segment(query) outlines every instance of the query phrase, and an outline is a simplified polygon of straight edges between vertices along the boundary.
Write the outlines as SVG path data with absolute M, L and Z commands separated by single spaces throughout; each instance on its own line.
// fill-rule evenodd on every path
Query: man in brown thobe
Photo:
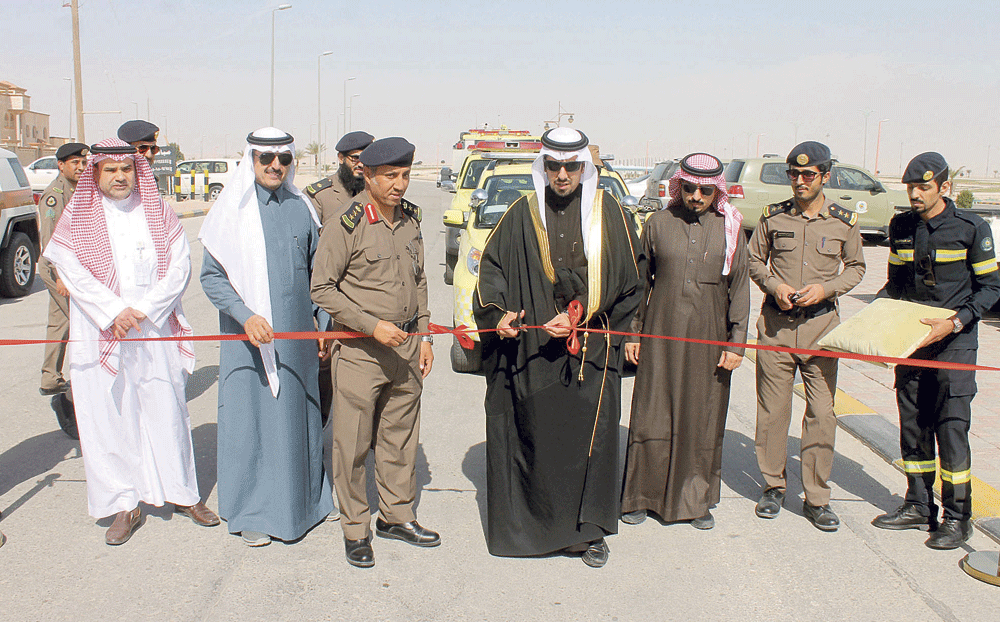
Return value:
M 766 295 L 757 324 L 758 344 L 814 350 L 819 339 L 839 324 L 837 298 L 851 290 L 862 280 L 865 270 L 861 237 L 856 214 L 825 198 L 822 187 L 829 179 L 832 160 L 829 147 L 810 140 L 795 147 L 786 158 L 794 198 L 765 208 L 748 246 L 750 277 Z M 769 519 L 777 517 L 785 497 L 787 436 L 791 417 L 793 379 L 798 369 L 804 384 L 807 403 L 803 419 L 800 451 L 805 517 L 822 531 L 837 531 L 840 520 L 829 506 L 830 488 L 827 481 L 832 469 L 836 423 L 834 408 L 838 362 L 834 358 L 761 350 L 756 358 L 757 416 L 755 445 L 758 464 L 766 487 L 754 510 L 758 517 Z
M 690 520 L 695 528 L 711 530 L 715 522 L 710 510 L 720 499 L 722 450 L 732 373 L 742 362 L 744 348 L 734 345 L 725 347 L 645 337 L 628 339 L 625 357 L 638 365 L 633 395 L 622 502 L 623 521 L 631 525 L 642 522 L 650 510 L 667 522 Z M 653 335 L 746 343 L 749 311 L 749 288 L 746 244 L 740 228 L 741 215 L 728 201 L 722 163 L 712 155 L 697 153 L 685 157 L 669 183 L 671 200 L 666 209 L 653 215 L 645 223 L 641 242 L 647 259 L 644 294 L 631 332 Z

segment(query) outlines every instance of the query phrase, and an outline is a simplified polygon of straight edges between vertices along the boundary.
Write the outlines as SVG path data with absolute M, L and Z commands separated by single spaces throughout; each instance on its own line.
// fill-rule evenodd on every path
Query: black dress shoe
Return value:
M 591 542 L 586 550 L 583 554 L 582 559 L 585 564 L 591 567 L 598 568 L 603 567 L 607 562 L 609 554 L 609 550 L 604 539 L 604 538 Z
M 835 532 L 839 528 L 840 522 L 839 518 L 832 510 L 829 505 L 817 506 L 804 502 L 803 507 L 804 516 L 818 529 L 825 532 Z
M 872 525 L 878 528 L 892 530 L 918 529 L 924 531 L 929 530 L 932 526 L 933 520 L 928 516 L 923 515 L 918 505 L 911 503 L 905 503 L 891 513 L 881 515 L 872 520 Z
M 371 536 L 358 540 L 350 540 L 345 538 L 345 542 L 346 558 L 349 564 L 356 567 L 367 568 L 375 566 L 374 554 L 371 545 Z
M 424 528 L 415 521 L 399 524 L 391 524 L 386 522 L 379 516 L 376 520 L 376 534 L 380 537 L 384 538 L 401 540 L 416 546 L 427 547 L 433 547 L 440 545 L 440 537 L 438 533 Z
M 770 519 L 776 518 L 779 513 L 785 497 L 785 492 L 778 488 L 773 487 L 765 490 L 756 505 L 755 510 L 756 515 L 761 518 Z
M 971 538 L 973 530 L 971 520 L 943 519 L 937 529 L 930 536 L 925 543 L 927 547 L 938 550 L 950 550 L 958 548 Z
M 638 525 L 645 521 L 647 517 L 647 511 L 643 509 L 638 510 L 622 514 L 621 518 L 622 522 L 632 525 Z

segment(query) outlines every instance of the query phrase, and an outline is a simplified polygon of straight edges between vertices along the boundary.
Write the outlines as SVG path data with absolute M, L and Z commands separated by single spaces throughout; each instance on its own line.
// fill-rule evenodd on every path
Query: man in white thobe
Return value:
M 116 516 L 105 537 L 108 545 L 126 543 L 141 521 L 140 501 L 157 507 L 169 502 L 200 526 L 219 525 L 218 517 L 201 502 L 197 484 L 189 416 L 186 406 L 185 383 L 195 364 L 190 341 L 118 341 L 123 339 L 191 336 L 180 302 L 190 278 L 190 249 L 183 229 L 173 211 L 160 198 L 149 164 L 133 147 L 118 139 L 108 139 L 92 146 L 90 162 L 78 182 L 76 193 L 61 217 L 43 256 L 56 266 L 70 294 L 70 343 L 67 352 L 87 482 L 89 513 L 96 518 Z

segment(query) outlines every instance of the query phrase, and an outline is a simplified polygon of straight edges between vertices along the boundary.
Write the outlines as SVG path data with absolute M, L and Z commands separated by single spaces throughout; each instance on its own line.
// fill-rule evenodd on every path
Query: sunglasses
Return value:
M 358 155 L 345 155 L 345 159 L 351 163 L 352 164 L 356 164 L 360 162 L 360 154 L 356 154 Z
M 804 182 L 811 183 L 820 173 L 813 171 L 805 171 L 788 169 L 786 173 L 790 181 L 795 181 L 797 177 L 801 177 Z
M 922 272 L 922 281 L 925 286 L 931 287 L 936 286 L 936 279 L 933 268 L 933 263 L 929 255 L 925 255 L 918 260 L 917 265 L 920 272 Z
M 698 185 L 690 183 L 682 183 L 681 186 L 683 191 L 688 194 L 694 194 L 696 190 L 700 190 L 701 195 L 706 196 L 712 196 L 717 188 L 712 185 Z
M 276 157 L 281 166 L 289 166 L 292 162 L 293 158 L 290 153 L 285 152 L 278 154 L 270 152 L 266 152 L 264 153 L 259 153 L 258 158 L 260 163 L 265 166 L 270 165 Z
M 584 161 L 567 161 L 545 160 L 545 167 L 548 172 L 558 172 L 564 168 L 568 174 L 579 171 L 584 164 Z
M 139 154 L 146 154 L 147 151 L 154 155 L 159 154 L 160 148 L 156 145 L 138 145 L 136 148 Z

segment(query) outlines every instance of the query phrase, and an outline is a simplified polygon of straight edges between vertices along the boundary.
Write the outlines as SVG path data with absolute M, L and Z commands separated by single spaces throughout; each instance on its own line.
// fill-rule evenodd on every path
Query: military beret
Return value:
M 66 143 L 58 148 L 56 152 L 57 161 L 63 161 L 71 157 L 78 156 L 85 157 L 89 154 L 89 149 L 87 145 L 80 143 Z
M 346 134 L 340 139 L 336 145 L 336 151 L 343 153 L 347 153 L 351 151 L 362 150 L 368 147 L 374 141 L 374 137 L 366 132 L 362 131 L 354 131 Z
M 159 128 L 155 125 L 147 121 L 141 120 L 131 120 L 120 126 L 117 132 L 118 138 L 128 143 L 132 143 L 142 141 L 156 141 Z
M 384 165 L 405 166 L 410 166 L 412 163 L 415 146 L 402 137 L 390 137 L 377 140 L 364 149 L 360 155 L 360 159 L 363 164 L 370 167 L 375 167 Z
M 571 152 L 578 151 L 588 146 L 589 140 L 586 135 L 577 130 L 569 128 L 557 127 L 544 132 L 541 137 L 542 146 L 556 151 Z
M 943 156 L 936 152 L 926 152 L 916 156 L 910 161 L 905 170 L 901 179 L 902 183 L 922 183 L 929 182 L 941 173 L 948 170 L 948 165 Z
M 814 141 L 806 141 L 793 148 L 786 159 L 787 164 L 799 166 L 819 166 L 832 162 L 831 150 L 824 144 Z

